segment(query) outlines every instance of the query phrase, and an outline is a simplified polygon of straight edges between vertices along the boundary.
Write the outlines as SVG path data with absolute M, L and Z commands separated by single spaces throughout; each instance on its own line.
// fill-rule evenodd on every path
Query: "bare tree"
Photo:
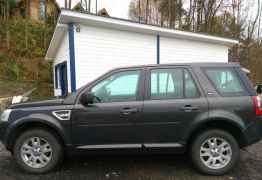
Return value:
M 89 0 L 88 3 L 88 12 L 90 12 L 91 8 L 91 0 Z
M 148 23 L 149 9 L 149 0 L 146 0 L 146 7 L 145 18 L 145 22 Z
M 10 6 L 9 1 L 6 1 L 6 46 L 9 50 L 10 46 L 10 37 L 9 22 L 10 10 Z
M 139 23 L 141 20 L 141 0 L 138 0 L 138 4 L 140 4 L 138 6 L 139 10 L 138 14 L 139 18 Z
M 168 3 L 168 8 L 169 6 L 168 10 L 169 16 L 168 14 L 169 23 L 169 27 L 170 27 L 174 26 L 172 24 L 172 0 L 169 0 Z
M 25 30 L 25 46 L 27 50 L 28 48 L 28 43 L 29 45 L 28 41 L 29 39 L 28 38 L 28 33 L 29 35 L 28 30 L 29 15 L 30 11 L 29 13 L 30 9 L 29 11 L 30 5 L 30 0 L 27 0 L 25 1 L 26 5 L 26 15 Z
M 257 0 L 257 10 L 254 21 L 249 23 L 248 30 L 248 35 L 247 40 L 248 38 L 248 42 L 249 44 L 251 39 L 252 39 L 255 29 L 256 25 L 260 15 L 260 0 Z
M 178 5 L 179 6 L 175 9 L 178 9 L 179 21 L 179 29 L 183 28 L 182 27 L 182 15 L 183 7 L 182 0 L 179 0 Z
M 87 0 L 85 0 L 85 9 L 87 12 L 88 8 Z
M 71 0 L 69 0 L 69 9 L 71 9 Z
M 262 40 L 260 36 L 261 28 L 261 24 L 262 10 L 262 2 L 260 7 L 257 8 L 261 8 L 259 10 L 259 16 L 258 25 L 257 36 L 259 39 L 258 38 L 259 42 L 258 44 L 260 47 L 261 43 L 261 39 Z
M 65 5 L 64 3 L 65 10 L 66 9 L 69 7 L 67 6 L 68 4 L 67 0 L 64 1 Z
M 196 1 L 197 9 L 197 20 L 196 25 L 197 23 L 196 27 L 196 30 L 199 31 L 200 31 L 200 27 L 202 23 L 202 11 L 203 5 L 202 7 L 203 3 L 202 0 L 196 0 L 197 2 Z

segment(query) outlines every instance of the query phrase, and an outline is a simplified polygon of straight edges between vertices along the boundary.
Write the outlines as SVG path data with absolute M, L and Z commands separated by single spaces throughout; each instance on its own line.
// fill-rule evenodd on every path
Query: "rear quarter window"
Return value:
M 208 78 L 211 82 L 211 83 L 221 96 L 238 96 L 243 95 L 245 94 L 245 90 L 241 81 L 236 71 L 232 68 L 204 68 L 205 73 Z

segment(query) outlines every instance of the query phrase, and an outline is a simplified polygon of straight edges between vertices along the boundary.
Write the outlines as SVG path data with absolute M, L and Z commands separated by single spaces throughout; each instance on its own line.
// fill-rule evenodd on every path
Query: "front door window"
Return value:
M 116 73 L 103 80 L 94 86 L 91 91 L 97 97 L 102 101 L 99 102 L 113 102 L 132 101 L 136 101 L 137 99 L 138 86 L 139 86 L 140 71 L 135 70 L 137 71 L 128 71 Z

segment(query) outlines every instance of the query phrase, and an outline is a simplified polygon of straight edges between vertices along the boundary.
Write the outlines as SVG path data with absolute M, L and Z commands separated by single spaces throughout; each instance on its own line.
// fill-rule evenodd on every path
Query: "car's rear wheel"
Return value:
M 17 140 L 14 146 L 14 156 L 16 161 L 20 168 L 27 172 L 36 174 L 45 173 L 55 168 L 62 159 L 63 155 L 63 152 L 61 144 L 56 137 L 51 133 L 45 130 L 41 129 L 31 129 L 20 135 Z
M 205 131 L 197 136 L 194 140 L 191 147 L 191 154 L 193 163 L 198 170 L 203 173 L 211 175 L 222 175 L 226 173 L 231 170 L 239 159 L 239 147 L 237 142 L 233 136 L 227 132 L 222 130 L 215 129 L 213 130 L 209 130 Z

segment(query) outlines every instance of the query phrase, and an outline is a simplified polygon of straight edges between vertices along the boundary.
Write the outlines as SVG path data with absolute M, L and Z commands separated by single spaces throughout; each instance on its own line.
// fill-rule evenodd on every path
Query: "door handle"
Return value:
M 180 109 L 186 112 L 196 111 L 200 109 L 199 108 L 195 106 L 187 105 L 186 105 Z
M 123 108 L 120 113 L 123 115 L 129 115 L 135 113 L 139 112 L 138 111 L 138 109 L 136 108 Z

